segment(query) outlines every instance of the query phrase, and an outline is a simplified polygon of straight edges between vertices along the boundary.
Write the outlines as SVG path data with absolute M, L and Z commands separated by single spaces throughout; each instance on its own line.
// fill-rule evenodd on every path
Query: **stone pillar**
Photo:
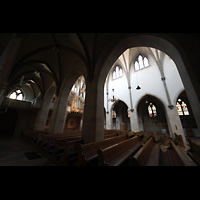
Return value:
M 170 134 L 173 139 L 174 137 L 174 133 L 178 134 L 176 135 L 181 135 L 183 139 L 184 145 L 186 146 L 187 144 L 183 129 L 181 121 L 177 111 L 176 107 L 172 107 L 174 108 L 167 108 L 167 115 L 168 125 L 171 132 Z
M 46 123 L 48 116 L 50 106 L 51 102 L 51 101 L 55 92 L 55 87 L 51 87 L 47 92 L 43 100 L 41 109 L 40 110 L 38 113 L 35 124 L 34 130 L 45 130 Z
M 104 91 L 103 83 L 102 86 L 97 93 L 97 84 L 95 80 L 91 81 L 92 82 L 87 81 L 86 86 L 86 95 L 84 111 L 83 126 L 82 131 L 82 135 L 85 143 L 91 143 L 89 142 L 99 141 L 104 139 Z
M 131 131 L 137 132 L 141 131 L 139 127 L 139 122 L 138 115 L 136 110 L 135 109 L 132 113 L 130 110 L 129 114 L 130 112 L 130 119 Z
M 113 128 L 112 117 L 112 113 L 107 111 L 106 116 L 106 129 L 109 130 L 113 129 L 112 126 Z
M 56 98 L 54 105 L 54 107 L 52 115 L 50 122 L 49 129 L 49 133 L 63 133 L 64 128 L 66 123 L 67 111 L 66 112 L 67 106 L 67 102 L 68 100 L 66 96 L 62 95 Z

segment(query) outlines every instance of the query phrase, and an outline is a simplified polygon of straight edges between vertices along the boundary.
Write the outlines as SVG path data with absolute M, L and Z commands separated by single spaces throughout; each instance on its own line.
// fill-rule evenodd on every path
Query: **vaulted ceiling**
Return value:
M 122 39 L 134 34 L 136 35 L 140 33 L 27 33 L 23 35 L 23 39 L 19 50 L 15 58 L 13 68 L 7 81 L 11 88 L 18 84 L 24 75 L 23 83 L 24 87 L 31 87 L 35 92 L 40 91 L 42 97 L 53 82 L 56 86 L 56 93 L 59 93 L 62 83 L 69 75 L 73 70 L 80 69 L 87 80 L 92 80 L 94 76 L 94 71 L 98 68 L 100 68 L 111 51 Z M 193 57 L 192 52 L 198 47 L 194 47 L 194 44 L 199 45 L 199 35 L 191 34 L 187 36 L 183 34 L 172 34 L 174 33 L 164 34 L 158 33 L 155 34 L 166 38 L 178 45 L 186 53 Z M 192 37 L 193 43 L 189 43 L 184 39 L 188 37 L 188 42 Z M 200 61 L 194 63 L 195 67 Z M 189 45 L 190 50 L 186 49 Z M 192 45 L 194 49 L 191 49 Z

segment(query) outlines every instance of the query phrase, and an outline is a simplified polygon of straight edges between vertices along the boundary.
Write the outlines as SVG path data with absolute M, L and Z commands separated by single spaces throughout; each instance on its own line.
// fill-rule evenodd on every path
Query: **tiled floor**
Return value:
M 32 147 L 19 138 L 10 138 L 0 137 L 0 166 L 54 166 L 56 165 L 43 156 Z M 36 152 L 42 157 L 40 158 L 30 160 L 23 154 L 27 152 Z

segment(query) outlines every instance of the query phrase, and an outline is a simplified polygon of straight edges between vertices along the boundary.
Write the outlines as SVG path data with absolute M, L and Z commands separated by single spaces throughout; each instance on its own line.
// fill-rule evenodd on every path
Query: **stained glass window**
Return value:
M 177 109 L 179 115 L 189 115 L 188 107 L 187 107 L 186 103 L 179 98 L 177 101 L 176 105 Z
M 180 104 L 179 103 L 178 101 L 176 105 L 177 109 L 179 115 L 183 115 L 182 109 Z
M 153 104 L 152 109 L 154 117 L 158 116 L 157 115 L 156 108 Z
M 116 118 L 116 113 L 113 109 L 112 114 L 112 118 Z
M 186 104 L 182 101 L 182 106 L 184 114 L 185 115 L 189 115 L 189 112 Z
M 128 118 L 130 118 L 130 113 L 128 108 L 127 111 Z
M 156 117 L 157 115 L 156 106 L 151 103 L 148 105 L 148 109 L 149 117 Z

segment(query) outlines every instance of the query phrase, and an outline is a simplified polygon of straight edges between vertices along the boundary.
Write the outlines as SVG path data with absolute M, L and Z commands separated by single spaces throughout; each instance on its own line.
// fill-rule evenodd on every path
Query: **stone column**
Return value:
M 95 80 L 91 81 L 92 82 L 87 81 L 86 86 L 86 95 L 84 111 L 82 134 L 85 143 L 86 143 L 103 140 L 104 138 L 104 90 L 103 84 L 100 90 L 102 90 L 97 92 L 97 84 Z
M 66 96 L 61 95 L 56 98 L 54 105 L 54 107 L 52 115 L 50 122 L 49 129 L 49 133 L 63 133 L 64 128 L 66 123 L 67 111 L 66 112 L 67 106 L 67 100 L 68 100 Z
M 177 111 L 176 107 L 172 107 L 174 108 L 166 108 L 167 110 L 167 114 L 168 126 L 170 126 L 169 129 L 171 130 L 171 134 L 170 132 L 172 138 L 174 138 L 174 133 L 178 134 L 176 135 L 181 135 L 183 139 L 184 145 L 187 145 L 186 139 L 184 133 L 181 121 Z
M 35 124 L 34 130 L 45 130 L 46 123 L 48 116 L 50 106 L 51 102 L 51 101 L 55 92 L 55 87 L 51 87 L 47 92 L 43 100 L 41 109 L 40 110 L 38 113 Z
M 130 117 L 131 131 L 138 132 L 140 131 L 139 125 L 139 121 L 137 112 L 135 109 L 132 113 L 130 110 L 129 114 L 130 112 Z
M 113 125 L 112 122 L 112 113 L 108 111 L 107 110 L 106 117 L 106 128 L 107 130 L 111 130 Z

